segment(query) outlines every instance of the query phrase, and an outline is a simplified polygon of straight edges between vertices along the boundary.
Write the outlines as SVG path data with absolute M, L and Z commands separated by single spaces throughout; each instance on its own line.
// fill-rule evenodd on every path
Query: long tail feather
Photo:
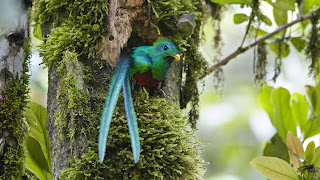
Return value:
M 108 94 L 107 98 L 106 99 L 105 106 L 103 110 L 102 115 L 100 126 L 99 139 L 98 138 L 99 146 L 98 144 L 99 157 L 100 163 L 102 163 L 104 159 L 106 149 L 107 137 L 109 130 L 112 118 L 117 102 L 122 86 L 127 75 L 127 72 L 129 68 L 130 64 L 130 59 L 128 59 L 122 54 L 121 54 L 118 61 L 117 65 L 109 87 Z
M 138 163 L 139 159 L 140 151 L 140 143 L 139 138 L 138 129 L 135 112 L 133 105 L 131 93 L 130 83 L 129 78 L 129 74 L 127 77 L 126 75 L 125 81 L 123 84 L 123 93 L 125 109 L 127 117 L 128 126 L 130 135 L 132 149 L 135 163 Z

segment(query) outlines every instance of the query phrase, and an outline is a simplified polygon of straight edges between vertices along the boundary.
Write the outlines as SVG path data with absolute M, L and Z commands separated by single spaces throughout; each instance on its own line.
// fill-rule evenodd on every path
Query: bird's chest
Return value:
M 139 86 L 148 87 L 154 87 L 158 85 L 161 81 L 154 79 L 152 76 L 151 70 L 149 70 L 145 72 L 137 75 L 134 75 L 133 78 L 135 78 L 137 80 L 137 84 L 141 85 Z

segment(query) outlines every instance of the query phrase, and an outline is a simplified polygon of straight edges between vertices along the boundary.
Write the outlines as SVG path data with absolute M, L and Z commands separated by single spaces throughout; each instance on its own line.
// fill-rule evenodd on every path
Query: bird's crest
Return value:
M 174 44 L 173 41 L 172 42 L 169 38 L 163 37 L 159 38 L 154 42 L 154 45 L 162 43 L 165 43 Z

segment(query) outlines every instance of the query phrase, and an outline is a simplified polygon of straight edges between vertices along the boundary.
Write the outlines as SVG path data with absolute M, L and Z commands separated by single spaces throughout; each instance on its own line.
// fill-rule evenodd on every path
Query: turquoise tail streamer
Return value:
M 137 122 L 135 112 L 131 95 L 131 91 L 130 84 L 129 75 L 127 75 L 123 84 L 123 92 L 124 102 L 127 119 L 128 127 L 130 135 L 132 149 L 135 163 L 138 163 L 139 159 L 140 151 L 140 142 L 139 138 Z
M 102 115 L 100 126 L 99 138 L 98 140 L 99 144 L 98 146 L 99 156 L 99 160 L 101 164 L 103 162 L 106 150 L 107 138 L 110 127 L 111 122 L 113 113 L 115 109 L 120 92 L 124 83 L 124 81 L 127 75 L 127 72 L 130 66 L 130 59 L 125 58 L 125 55 L 121 54 L 117 63 L 116 68 L 109 87 L 108 95 L 106 99 L 105 106 L 103 110 Z

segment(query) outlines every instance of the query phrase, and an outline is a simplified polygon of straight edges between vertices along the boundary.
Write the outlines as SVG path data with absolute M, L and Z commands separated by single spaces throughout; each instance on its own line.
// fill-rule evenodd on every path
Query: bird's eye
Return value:
M 163 50 L 164 48 L 165 52 L 168 48 L 168 46 L 164 46 Z

